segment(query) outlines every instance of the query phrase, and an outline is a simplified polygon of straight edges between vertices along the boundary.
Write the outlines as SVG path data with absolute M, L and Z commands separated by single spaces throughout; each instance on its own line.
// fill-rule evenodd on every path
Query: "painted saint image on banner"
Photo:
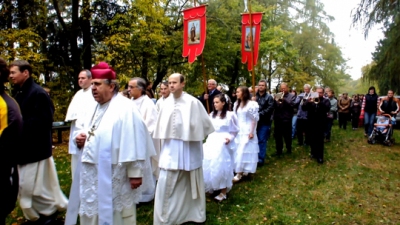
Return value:
M 188 44 L 199 44 L 200 42 L 201 37 L 200 28 L 200 20 L 190 20 L 192 21 L 188 21 Z
M 251 51 L 251 44 L 252 43 L 254 43 L 255 39 L 255 32 L 256 30 L 254 26 L 252 29 L 252 34 L 250 32 L 250 27 L 248 27 L 250 26 L 246 27 L 245 40 L 244 47 L 245 51 Z M 253 38 L 253 41 L 251 42 L 251 34 Z

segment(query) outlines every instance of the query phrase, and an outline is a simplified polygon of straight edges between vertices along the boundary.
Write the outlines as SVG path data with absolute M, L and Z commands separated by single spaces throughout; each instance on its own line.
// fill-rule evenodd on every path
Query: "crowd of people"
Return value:
M 82 70 L 78 77 L 81 90 L 76 93 L 69 105 L 65 120 L 71 123 L 68 151 L 71 155 L 71 169 L 72 183 L 68 200 L 61 191 L 52 154 L 52 127 L 54 108 L 48 93 L 32 80 L 32 66 L 25 60 L 17 60 L 8 65 L 0 58 L 0 145 L 6 155 L 1 166 L 3 192 L 2 215 L 2 225 L 10 212 L 14 209 L 17 198 L 27 224 L 42 225 L 54 224 L 60 211 L 66 211 L 65 225 L 77 224 L 78 216 L 82 225 L 96 225 L 113 224 L 117 225 L 136 224 L 136 205 L 141 202 L 154 202 L 153 224 L 181 224 L 187 222 L 206 222 L 206 193 L 217 193 L 214 200 L 223 201 L 235 183 L 256 172 L 257 168 L 264 165 L 273 123 L 273 135 L 276 144 L 275 155 L 292 154 L 292 141 L 297 139 L 298 145 L 310 145 L 310 156 L 320 164 L 324 163 L 324 143 L 330 141 L 333 122 L 338 116 L 340 128 L 346 129 L 348 120 L 352 120 L 352 128 L 357 130 L 360 118 L 364 119 L 365 135 L 370 135 L 377 110 L 395 116 L 400 109 L 392 91 L 380 102 L 373 86 L 365 96 L 356 95 L 350 99 L 346 92 L 336 98 L 334 91 L 329 88 L 305 86 L 299 95 L 285 83 L 280 83 L 280 92 L 272 95 L 268 92 L 267 81 L 260 80 L 254 92 L 246 86 L 239 86 L 230 97 L 214 79 L 208 80 L 207 91 L 197 98 L 184 91 L 185 79 L 182 74 L 176 73 L 169 75 L 168 82 L 160 83 L 160 97 L 156 102 L 149 82 L 139 77 L 132 78 L 121 93 L 117 79 L 117 74 L 107 63 L 102 62 L 87 70 Z M 14 85 L 16 95 L 12 98 L 5 93 L 4 84 L 9 78 Z

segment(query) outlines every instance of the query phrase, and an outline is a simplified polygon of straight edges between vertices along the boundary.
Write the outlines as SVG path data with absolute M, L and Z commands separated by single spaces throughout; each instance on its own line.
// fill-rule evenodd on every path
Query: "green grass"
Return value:
M 206 224 L 302 224 L 372 224 L 400 224 L 400 145 L 396 144 L 390 148 L 379 144 L 369 145 L 364 137 L 362 128 L 356 131 L 348 130 L 339 130 L 336 123 L 333 129 L 331 142 L 325 145 L 325 162 L 322 166 L 308 157 L 309 148 L 295 145 L 297 141 L 293 141 L 294 145 L 293 153 L 279 158 L 269 156 L 275 152 L 275 145 L 272 135 L 268 144 L 268 158 L 265 165 L 257 170 L 257 173 L 234 185 L 233 189 L 228 194 L 228 199 L 220 203 L 215 202 L 211 196 L 207 196 L 207 219 Z M 71 181 L 69 170 L 70 160 L 67 151 L 66 143 L 58 146 L 54 151 L 61 186 L 64 192 L 68 195 Z M 137 217 L 138 224 L 152 224 L 153 216 L 153 203 L 138 206 Z M 24 219 L 17 207 L 8 219 L 7 224 L 17 224 Z M 395 134 L 396 139 L 400 142 L 400 130 L 396 129 Z

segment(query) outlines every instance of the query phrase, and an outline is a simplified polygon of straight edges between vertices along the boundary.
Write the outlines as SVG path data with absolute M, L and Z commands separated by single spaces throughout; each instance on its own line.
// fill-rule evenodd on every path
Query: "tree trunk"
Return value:
M 92 60 L 91 43 L 92 45 L 91 36 L 91 27 L 90 20 L 91 16 L 90 9 L 90 1 L 88 0 L 83 0 L 82 13 L 83 16 L 82 19 L 81 27 L 83 36 L 83 60 L 84 68 L 89 70 L 92 66 Z
M 148 64 L 147 53 L 145 52 L 143 52 L 142 57 L 142 64 L 141 73 L 141 77 L 146 79 L 147 81 L 148 69 Z
M 78 82 L 78 76 L 81 69 L 80 54 L 78 47 L 77 38 L 78 38 L 79 30 L 79 19 L 78 15 L 79 11 L 79 0 L 72 0 L 72 27 L 69 40 L 71 49 L 71 54 L 73 73 L 73 78 L 74 88 L 76 92 L 80 89 Z

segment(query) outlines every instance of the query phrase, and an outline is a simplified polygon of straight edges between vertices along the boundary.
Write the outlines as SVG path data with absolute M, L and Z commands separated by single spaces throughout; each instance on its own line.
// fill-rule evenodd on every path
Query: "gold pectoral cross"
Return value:
M 94 125 L 88 133 L 89 135 L 87 141 L 90 141 L 90 137 L 95 136 L 94 132 L 95 128 L 95 127 Z

